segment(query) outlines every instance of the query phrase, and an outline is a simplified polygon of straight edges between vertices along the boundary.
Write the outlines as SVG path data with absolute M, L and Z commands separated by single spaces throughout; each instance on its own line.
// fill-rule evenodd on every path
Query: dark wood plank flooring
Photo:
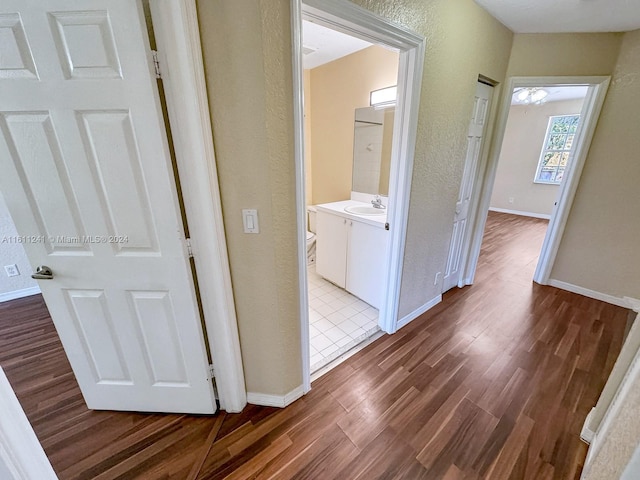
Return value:
M 489 218 L 475 285 L 446 293 L 443 302 L 393 336 L 384 336 L 312 384 L 312 392 L 285 409 L 248 406 L 242 414 L 219 414 L 213 417 L 88 411 L 40 295 L 0 304 L 0 361 L 60 479 L 271 479 L 522 479 L 578 479 L 587 450 L 578 433 L 589 410 L 594 405 L 620 349 L 627 316 L 627 310 L 531 282 L 547 222 L 491 212 Z

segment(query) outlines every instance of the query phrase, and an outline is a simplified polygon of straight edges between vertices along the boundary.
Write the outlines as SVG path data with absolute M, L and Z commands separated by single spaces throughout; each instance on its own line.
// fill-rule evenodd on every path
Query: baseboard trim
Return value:
M 550 220 L 551 216 L 548 214 L 543 214 L 513 210 L 498 208 L 494 207 L 490 207 L 488 211 L 494 211 L 494 212 L 510 214 L 528 217 Z
M 283 396 L 252 392 L 247 392 L 247 402 L 254 405 L 274 407 L 284 408 L 303 396 L 304 392 L 302 384 Z
M 595 411 L 595 407 L 591 409 L 591 410 L 587 416 L 583 425 L 580 435 L 581 440 L 588 445 L 590 445 L 594 437 L 595 433 L 590 427 L 591 418 Z
M 24 289 L 3 293 L 0 294 L 0 303 L 29 296 L 41 293 L 39 286 L 35 286 Z
M 397 330 L 399 330 L 403 327 L 442 301 L 442 294 L 437 296 L 420 307 L 404 317 L 398 321 L 397 326 Z
M 554 279 L 549 279 L 547 284 L 554 287 L 574 293 L 615 305 L 626 308 L 629 308 L 629 302 L 623 298 L 599 292 Z
M 627 307 L 631 309 L 636 312 L 640 313 L 640 300 L 630 297 L 622 297 L 625 302 Z

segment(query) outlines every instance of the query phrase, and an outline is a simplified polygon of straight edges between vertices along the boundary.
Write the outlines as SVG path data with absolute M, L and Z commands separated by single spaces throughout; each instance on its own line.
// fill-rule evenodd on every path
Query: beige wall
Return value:
M 640 31 L 624 34 L 619 58 L 613 74 L 612 82 L 601 114 L 554 267 L 551 274 L 552 278 L 589 289 L 618 297 L 625 296 L 640 299 L 640 249 L 637 242 L 640 237 L 640 194 L 637 186 L 640 175 L 638 117 L 640 110 Z
M 282 395 L 301 384 L 297 267 L 290 20 L 289 0 L 210 0 L 198 2 L 225 224 L 248 391 Z M 426 36 L 427 44 L 399 314 L 406 315 L 440 293 L 441 285 L 432 285 L 435 274 L 445 268 L 453 216 L 465 150 L 465 136 L 478 73 L 503 82 L 513 35 L 471 0 L 404 0 L 391 3 L 374 0 L 358 0 L 360 5 Z M 580 262 L 590 263 L 594 271 L 602 271 L 584 239 L 594 238 L 593 249 L 602 254 L 602 230 L 618 232 L 616 242 L 604 242 L 604 255 L 612 272 L 606 284 L 640 285 L 629 266 L 637 264 L 632 236 L 637 230 L 632 219 L 618 220 L 610 213 L 617 209 L 623 215 L 637 210 L 636 186 L 630 187 L 640 165 L 629 157 L 639 149 L 631 115 L 638 111 L 637 50 L 638 34 L 627 35 L 621 62 L 585 170 L 585 174 L 561 250 L 576 247 L 576 233 L 584 246 L 566 254 L 569 264 L 557 264 L 552 277 L 576 283 L 582 274 Z M 613 34 L 516 36 L 508 72 L 513 75 L 605 75 L 613 70 L 621 36 Z M 258 208 L 262 233 L 250 236 L 242 233 L 241 208 Z M 585 218 L 585 209 L 590 213 L 607 211 L 593 222 Z M 623 260 L 618 251 L 632 256 Z
M 223 210 L 247 389 L 252 392 L 282 395 L 299 386 L 302 382 L 299 314 L 295 187 L 295 168 L 293 148 L 293 99 L 289 0 L 198 0 L 198 9 L 207 84 L 211 111 Z M 258 208 L 260 234 L 243 234 L 241 208 Z
M 313 176 L 311 138 L 312 138 L 311 125 L 312 106 L 310 101 L 311 87 L 311 70 L 303 70 L 304 107 L 304 145 L 305 167 L 305 201 L 306 205 L 313 205 L 313 187 L 312 178 Z
M 369 106 L 370 91 L 395 85 L 397 81 L 399 54 L 378 46 L 372 46 L 329 63 L 310 70 L 310 90 L 305 98 L 305 108 L 309 107 L 311 112 L 312 192 L 312 200 L 314 204 L 338 201 L 350 198 L 352 178 L 354 126 L 355 109 Z
M 541 105 L 514 105 L 510 109 L 490 203 L 491 207 L 535 214 L 550 215 L 560 186 L 533 182 L 536 172 L 550 117 L 560 115 L 580 114 L 583 103 L 583 99 L 569 101 L 551 102 Z M 513 203 L 508 202 L 513 197 Z
M 301 384 L 294 161 L 290 13 L 288 0 L 197 0 L 224 216 L 247 387 L 250 392 L 283 395 Z M 471 0 L 406 0 L 390 2 L 363 1 L 356 2 L 394 22 L 426 35 L 427 43 L 409 221 L 400 306 L 401 316 L 413 311 L 440 293 L 441 285 L 433 286 L 433 278 L 446 264 L 456 198 L 462 172 L 466 135 L 478 73 L 503 82 L 513 34 Z M 258 208 L 261 233 L 257 235 L 242 234 L 241 208 Z M 312 160 L 317 151 L 312 148 Z
M 406 0 L 391 2 L 360 0 L 355 2 L 397 23 L 424 35 L 427 40 L 417 138 L 409 213 L 409 221 L 404 259 L 400 303 L 400 318 L 416 310 L 441 293 L 443 284 L 433 285 L 436 272 L 443 272 L 446 265 L 456 201 L 461 178 L 466 149 L 466 136 L 471 114 L 478 75 L 482 74 L 500 82 L 504 81 L 513 34 L 471 0 Z
M 586 33 L 582 34 L 518 34 L 514 36 L 513 46 L 509 63 L 508 76 L 543 76 L 580 75 L 584 76 L 597 75 L 610 75 L 615 66 L 622 36 L 618 33 Z

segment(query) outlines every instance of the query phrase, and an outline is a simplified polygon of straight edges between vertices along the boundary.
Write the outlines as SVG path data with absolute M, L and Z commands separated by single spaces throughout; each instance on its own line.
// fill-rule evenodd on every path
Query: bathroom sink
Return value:
M 386 214 L 386 209 L 381 209 L 366 205 L 353 205 L 345 207 L 344 206 L 344 210 L 349 213 L 360 215 L 382 215 Z

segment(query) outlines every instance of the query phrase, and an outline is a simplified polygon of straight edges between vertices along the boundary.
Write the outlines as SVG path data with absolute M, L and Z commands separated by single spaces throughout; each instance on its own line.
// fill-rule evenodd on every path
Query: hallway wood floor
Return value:
M 549 287 L 533 284 L 531 280 L 547 222 L 491 212 L 475 285 L 445 293 L 444 301 L 394 335 L 382 337 L 315 382 L 310 393 L 285 409 L 248 406 L 242 414 L 219 414 L 214 417 L 103 412 L 88 412 L 40 295 L 0 304 L 0 362 L 60 479 L 290 479 L 500 479 L 578 479 L 587 450 L 578 435 L 586 415 L 596 401 L 620 349 L 627 316 L 624 309 Z

